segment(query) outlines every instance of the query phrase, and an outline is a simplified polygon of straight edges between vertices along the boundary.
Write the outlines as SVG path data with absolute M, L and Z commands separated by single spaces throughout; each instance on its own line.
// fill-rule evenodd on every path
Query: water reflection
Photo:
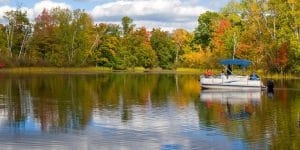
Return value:
M 247 91 L 243 90 L 239 91 L 237 90 L 233 91 L 229 90 L 202 90 L 200 96 L 201 101 L 210 101 L 233 104 L 245 103 L 252 102 L 259 103 L 261 99 L 262 93 L 263 91 L 258 90 L 254 91 Z
M 190 75 L 186 76 L 182 76 L 171 74 L 157 75 L 159 74 L 98 74 L 94 75 L 22 75 L 16 76 L 8 75 L 1 80 L 0 93 L 0 146 L 5 149 L 9 148 L 18 149 L 21 147 L 31 149 L 40 149 L 44 146 L 67 149 L 86 149 L 84 146 L 94 149 L 135 149 L 136 145 L 142 145 L 150 149 L 157 149 L 162 148 L 166 145 L 183 145 L 188 148 L 191 145 L 189 140 L 182 141 L 182 135 L 178 136 L 177 133 L 185 133 L 181 129 L 186 126 L 189 131 L 195 126 L 196 130 L 198 120 L 192 103 L 199 95 L 199 86 L 197 82 L 197 76 Z M 186 122 L 186 119 L 191 120 Z
M 275 89 L 273 98 L 269 99 L 265 93 L 260 91 L 246 92 L 200 90 L 198 75 L 154 74 L 132 74 L 117 73 L 113 74 L 65 75 L 5 75 L 0 78 L 0 146 L 4 149 L 42 149 L 45 145 L 57 149 L 135 149 L 141 145 L 147 149 L 166 149 L 170 148 L 189 149 L 218 149 L 269 148 L 273 149 L 277 147 L 294 149 L 299 147 L 299 140 L 300 98 L 296 90 L 282 90 L 287 88 L 300 89 L 298 82 L 276 81 L 275 86 L 281 86 L 281 90 Z
M 258 91 L 243 91 L 217 90 L 202 90 L 200 96 L 201 101 L 205 102 L 207 106 L 208 110 L 213 104 L 214 103 L 220 105 L 224 108 L 223 113 L 225 114 L 221 114 L 226 118 L 233 119 L 242 119 L 249 118 L 253 112 L 254 110 L 253 108 L 259 104 L 261 99 L 262 91 L 256 90 Z

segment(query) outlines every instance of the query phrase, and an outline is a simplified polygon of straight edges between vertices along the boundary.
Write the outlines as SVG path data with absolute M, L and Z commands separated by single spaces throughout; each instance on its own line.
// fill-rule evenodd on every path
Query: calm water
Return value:
M 199 75 L 149 74 L 125 74 L 118 73 L 114 74 L 72 75 L 12 75 L 4 74 L 0 75 L 0 149 L 118 149 L 160 149 L 164 150 L 195 149 L 300 149 L 300 80 L 275 81 L 276 88 L 274 93 L 260 92 L 224 92 L 201 90 L 198 83 Z

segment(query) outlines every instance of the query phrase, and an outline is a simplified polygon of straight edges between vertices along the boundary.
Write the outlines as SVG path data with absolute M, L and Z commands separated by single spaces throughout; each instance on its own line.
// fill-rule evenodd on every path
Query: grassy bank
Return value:
M 49 67 L 18 67 L 16 68 L 4 68 L 0 69 L 0 72 L 5 73 L 13 73 L 17 74 L 30 73 L 36 73 L 41 74 L 45 73 L 46 74 L 63 73 L 94 73 L 105 72 L 109 72 L 113 70 L 111 68 L 103 67 L 89 67 L 67 68 Z
M 88 73 L 93 73 L 112 72 L 120 72 L 139 73 L 187 73 L 200 74 L 201 72 L 197 69 L 185 68 L 181 68 L 174 70 L 166 70 L 159 68 L 146 69 L 142 67 L 129 68 L 126 70 L 113 70 L 112 68 L 106 67 L 72 67 L 68 68 L 50 67 L 17 67 L 15 68 L 4 68 L 0 69 L 0 73 L 4 73 L 23 74 L 35 74 L 33 73 L 42 74 L 46 74 L 65 73 L 75 73 L 73 74 L 79 73 L 77 74 L 83 73 L 81 74 Z
M 4 73 L 25 74 L 44 74 L 69 73 L 77 74 L 96 73 L 115 72 L 119 72 L 140 73 L 170 73 L 191 74 L 200 74 L 198 75 L 205 73 L 207 69 L 184 68 L 178 68 L 175 70 L 165 70 L 160 68 L 146 69 L 142 67 L 128 68 L 130 69 L 124 70 L 113 70 L 112 68 L 106 67 L 72 67 L 68 68 L 48 67 L 18 67 L 16 68 L 4 68 L 0 69 L 0 73 Z M 260 76 L 264 78 L 281 79 L 300 79 L 300 75 L 290 74 L 269 73 L 265 73 L 263 70 L 259 70 L 255 72 Z M 242 70 L 235 70 L 233 71 L 237 74 L 241 74 L 248 75 L 252 72 L 249 70 L 243 73 Z M 222 71 L 222 69 L 212 69 L 213 76 L 214 75 L 220 75 Z
M 262 77 L 266 78 L 277 79 L 300 79 L 300 76 L 299 75 L 289 74 L 291 73 L 285 74 L 278 74 L 272 73 L 274 74 L 268 73 L 270 74 L 266 74 Z

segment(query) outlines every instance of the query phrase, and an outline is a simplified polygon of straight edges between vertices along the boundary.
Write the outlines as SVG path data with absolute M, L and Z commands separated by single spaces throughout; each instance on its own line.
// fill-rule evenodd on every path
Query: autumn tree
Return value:
M 27 17 L 27 12 L 24 12 L 19 9 L 15 10 L 13 10 L 6 12 L 5 13 L 4 18 L 7 20 L 8 24 L 6 25 L 7 37 L 6 35 L 8 54 L 10 58 L 15 58 L 20 59 L 22 55 L 23 57 L 26 53 L 25 48 L 26 44 L 29 38 L 29 36 L 31 32 L 31 26 Z
M 171 37 L 169 33 L 165 31 L 161 31 L 161 29 L 153 29 L 153 30 L 151 33 L 152 35 L 150 39 L 151 44 L 152 48 L 156 51 L 158 59 L 159 66 L 165 69 L 169 69 L 173 68 L 174 60 L 175 62 L 176 52 L 176 46 Z
M 172 38 L 176 45 L 176 52 L 175 59 L 175 63 L 178 63 L 179 59 L 179 57 L 183 55 L 184 54 L 191 52 L 191 42 L 193 37 L 191 33 L 190 34 L 187 30 L 181 29 L 175 29 L 172 34 Z
M 268 71 L 287 72 L 300 72 L 300 3 L 296 0 L 278 0 L 258 1 L 242 0 L 240 1 L 231 1 L 219 12 L 206 12 L 198 16 L 198 25 L 194 32 L 190 33 L 183 29 L 177 29 L 172 32 L 167 32 L 160 29 L 154 29 L 149 33 L 144 26 L 136 29 L 132 19 L 126 16 L 122 18 L 120 26 L 116 24 L 108 24 L 102 23 L 95 26 L 90 15 L 82 10 L 76 10 L 72 11 L 67 9 L 57 8 L 49 10 L 45 10 L 30 23 L 26 13 L 19 9 L 6 12 L 4 16 L 7 24 L 0 26 L 0 48 L 1 60 L 5 60 L 10 65 L 53 66 L 63 67 L 64 66 L 73 66 L 98 65 L 110 67 L 117 69 L 125 69 L 129 67 L 141 66 L 147 68 L 158 66 L 165 69 L 171 69 L 179 66 L 196 67 L 216 67 L 220 59 L 227 58 L 238 58 L 251 60 L 256 68 Z
M 93 26 L 93 21 L 90 15 L 89 15 L 85 12 L 82 10 L 77 9 L 73 11 L 72 21 L 71 28 L 72 33 L 71 38 L 71 44 L 68 52 L 68 56 L 69 64 L 73 66 L 76 65 L 82 65 L 87 63 L 87 58 L 89 55 L 90 45 L 92 45 L 93 30 L 94 24 Z
M 117 56 L 117 51 L 118 41 L 117 37 L 109 35 L 106 35 L 102 37 L 101 44 L 99 46 L 100 56 L 99 61 L 100 65 L 111 67 L 114 67 L 115 63 L 115 59 Z
M 28 59 L 28 63 L 32 65 L 46 65 L 47 63 L 47 56 L 48 58 L 50 54 L 51 56 L 51 51 L 57 47 L 56 38 L 54 35 L 56 29 L 55 24 L 53 18 L 48 11 L 49 10 L 44 9 L 42 13 L 35 18 L 34 31 L 34 32 L 28 46 L 29 52 L 28 56 L 27 54 Z
M 212 39 L 212 34 L 214 33 L 214 29 L 212 28 L 213 23 L 219 16 L 219 14 L 215 12 L 213 12 L 207 11 L 199 16 L 198 21 L 198 25 L 196 29 L 195 30 L 194 42 L 197 44 L 201 44 L 204 48 L 208 47 Z
M 248 47 L 248 50 L 244 50 L 240 49 L 239 51 L 245 51 L 241 53 L 248 53 L 252 52 L 252 60 L 257 67 L 268 69 L 273 68 L 273 62 L 268 60 L 274 60 L 278 52 L 284 44 L 290 41 L 297 43 L 297 36 L 298 32 L 295 32 L 295 28 L 297 28 L 297 12 L 296 10 L 297 4 L 292 1 L 287 2 L 282 0 L 278 1 L 274 0 L 268 1 L 241 1 L 242 11 L 241 16 L 242 16 L 244 27 L 245 29 L 243 33 L 243 40 L 242 44 Z M 295 59 L 290 59 L 287 63 L 293 64 L 297 63 L 297 58 L 296 53 L 299 52 L 298 48 L 294 48 L 295 44 L 289 44 L 289 47 L 287 47 L 287 53 L 289 57 Z M 244 56 L 250 56 L 249 54 Z
M 92 37 L 94 36 L 93 31 L 93 22 L 91 18 L 88 14 L 81 10 L 74 10 L 73 12 L 67 9 L 56 8 L 49 11 L 45 9 L 35 20 L 34 31 L 30 45 L 31 52 L 30 55 L 30 61 L 34 64 L 38 64 L 56 66 L 79 66 L 87 64 L 89 62 L 88 57 L 92 54 L 91 46 L 93 42 Z
M 217 57 L 222 58 L 231 58 L 233 51 L 232 53 L 232 49 L 226 49 L 231 47 L 225 47 L 225 40 L 228 38 L 226 33 L 232 28 L 231 26 L 231 22 L 226 19 L 221 19 L 220 21 L 216 21 L 215 28 L 216 28 L 214 33 L 213 36 L 212 44 L 213 49 L 212 50 L 216 55 Z
M 130 17 L 126 16 L 122 18 L 122 24 L 123 34 L 124 36 L 128 35 L 132 30 L 133 32 L 133 30 L 135 26 L 133 23 L 132 25 L 133 21 Z
M 6 40 L 5 30 L 5 26 L 1 24 L 0 25 L 0 60 L 6 57 L 7 57 Z
M 285 68 L 286 70 L 288 60 L 287 55 L 287 49 L 288 45 L 287 43 L 283 45 L 282 46 L 278 52 L 277 52 L 276 56 L 273 61 L 274 62 L 272 62 L 275 68 L 279 71 L 281 72 L 279 73 L 283 73 L 284 70 L 285 72 Z
M 93 61 L 95 61 L 97 65 L 110 67 L 117 68 L 121 67 L 124 64 L 120 58 L 120 53 L 119 48 L 121 40 L 120 37 L 120 27 L 117 25 L 100 23 L 102 24 L 97 25 L 95 29 L 95 39 L 91 47 L 92 52 L 89 58 Z
M 198 51 L 193 51 L 182 55 L 181 59 L 183 67 L 196 68 L 212 68 L 215 64 L 212 59 L 213 59 L 212 54 L 213 53 L 209 51 L 205 52 L 200 50 Z
M 150 32 L 147 31 L 145 27 L 141 27 L 129 35 L 128 39 L 129 43 L 127 43 L 128 45 L 128 50 L 130 55 L 129 60 L 129 64 L 131 67 L 136 66 L 141 66 L 146 68 L 150 68 L 154 67 L 157 61 L 157 58 L 156 53 L 152 48 L 150 42 Z

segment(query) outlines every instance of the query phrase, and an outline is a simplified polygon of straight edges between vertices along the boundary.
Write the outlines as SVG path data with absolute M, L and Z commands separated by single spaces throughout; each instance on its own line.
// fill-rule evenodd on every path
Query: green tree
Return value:
M 201 44 L 204 48 L 208 47 L 212 39 L 212 35 L 214 31 L 212 27 L 213 22 L 219 17 L 219 14 L 215 12 L 213 12 L 207 11 L 199 16 L 198 21 L 198 26 L 195 30 L 194 42 L 197 44 Z
M 282 47 L 285 47 L 287 42 L 288 43 L 291 41 L 297 41 L 297 37 L 298 33 L 297 28 L 299 27 L 297 24 L 297 20 L 299 12 L 296 8 L 299 8 L 299 3 L 295 3 L 294 1 L 288 1 L 288 3 L 282 0 L 278 1 L 274 0 L 266 1 L 241 1 L 242 11 L 241 15 L 243 20 L 245 31 L 242 33 L 243 37 L 242 45 L 247 45 L 248 50 L 242 50 L 244 54 L 250 53 L 250 51 L 254 52 L 252 56 L 252 60 L 258 67 L 270 70 L 278 70 L 275 64 L 277 64 L 278 53 L 282 53 Z M 289 44 L 286 48 L 288 57 L 293 59 L 288 59 L 287 64 L 297 64 L 297 57 L 296 55 L 299 51 L 298 47 L 291 47 L 295 44 Z M 288 67 L 286 64 L 285 71 L 291 70 L 296 67 L 292 65 Z
M 239 3 L 235 1 L 230 1 L 221 11 L 221 16 L 225 17 L 223 18 L 229 21 L 231 25 L 231 27 L 226 30 L 225 31 L 223 38 L 222 38 L 224 42 L 224 46 L 225 50 L 229 51 L 230 54 L 231 52 L 232 58 L 235 58 L 236 56 L 236 52 L 240 42 L 241 34 L 243 31 L 243 25 L 241 16 L 239 15 L 241 11 L 241 8 Z
M 131 23 L 133 23 L 133 20 L 130 18 L 126 16 L 122 18 L 123 33 L 124 36 L 128 35 L 129 33 L 133 31 L 135 25 Z
M 7 57 L 7 51 L 6 42 L 5 38 L 6 40 L 5 30 L 5 26 L 1 24 L 0 25 L 0 60 L 6 57 Z
M 118 43 L 119 41 L 117 37 L 109 35 L 107 35 L 102 37 L 101 42 L 99 46 L 100 57 L 99 60 L 99 64 L 104 66 L 113 67 L 115 66 L 115 59 L 117 56 L 117 49 Z
M 29 52 L 27 56 L 28 58 L 28 63 L 31 65 L 47 65 L 47 56 L 49 56 L 51 51 L 55 48 L 57 44 L 55 35 L 54 34 L 56 29 L 53 18 L 45 8 L 42 13 L 35 18 L 34 31 L 34 32 L 28 46 Z
M 72 28 L 71 22 L 72 24 L 72 13 L 71 11 L 67 9 L 56 8 L 51 10 L 51 15 L 55 24 L 56 29 L 53 35 L 53 39 L 55 39 L 55 45 L 47 55 L 47 59 L 51 66 L 52 65 L 62 67 L 62 66 L 66 66 L 70 64 L 70 60 L 72 41 L 72 37 L 73 33 Z
M 88 14 L 81 10 L 75 10 L 72 12 L 67 9 L 54 8 L 50 12 L 44 11 L 40 16 L 36 18 L 35 31 L 32 42 L 32 46 L 34 51 L 32 53 L 33 58 L 39 58 L 39 60 L 44 60 L 46 64 L 53 66 L 76 66 L 85 65 L 88 61 L 88 57 L 91 53 L 92 37 L 93 26 L 93 22 L 91 18 Z M 42 42 L 38 40 L 43 39 Z
M 124 66 L 124 62 L 120 61 L 123 60 L 119 58 L 121 54 L 120 53 L 119 48 L 121 40 L 120 39 L 120 28 L 118 25 L 112 24 L 106 24 L 102 23 L 102 24 L 97 25 L 95 29 L 96 31 L 95 39 L 91 47 L 92 52 L 90 56 L 91 57 L 90 59 L 96 62 L 97 65 L 110 67 L 117 68 L 124 68 L 120 66 Z
M 87 13 L 82 10 L 77 9 L 73 11 L 73 17 L 71 27 L 72 35 L 71 42 L 71 46 L 68 55 L 69 64 L 74 65 L 72 66 L 77 65 L 86 64 L 87 62 L 87 58 L 89 55 L 90 45 L 92 45 L 93 29 L 94 25 L 92 19 Z
M 173 66 L 176 56 L 176 46 L 172 39 L 171 35 L 167 32 L 166 31 L 162 31 L 159 29 L 153 29 L 153 30 L 151 33 L 152 35 L 150 39 L 151 44 L 152 48 L 156 51 L 159 63 L 159 66 L 165 69 L 169 69 L 173 68 Z
M 6 26 L 7 35 L 6 39 L 8 52 L 10 58 L 15 58 L 15 57 L 19 59 L 26 53 L 25 48 L 27 40 L 28 41 L 30 33 L 31 33 L 31 26 L 27 17 L 27 12 L 23 12 L 19 9 L 15 10 L 12 10 L 7 12 L 6 11 L 4 17 L 7 21 L 8 23 Z
M 155 52 L 152 48 L 150 42 L 150 33 L 145 29 L 147 28 L 143 27 L 139 29 L 130 34 L 127 40 L 128 40 L 128 50 L 130 55 L 129 60 L 131 68 L 132 67 L 137 66 L 141 66 L 146 68 L 150 68 L 154 67 L 157 60 L 157 57 Z

